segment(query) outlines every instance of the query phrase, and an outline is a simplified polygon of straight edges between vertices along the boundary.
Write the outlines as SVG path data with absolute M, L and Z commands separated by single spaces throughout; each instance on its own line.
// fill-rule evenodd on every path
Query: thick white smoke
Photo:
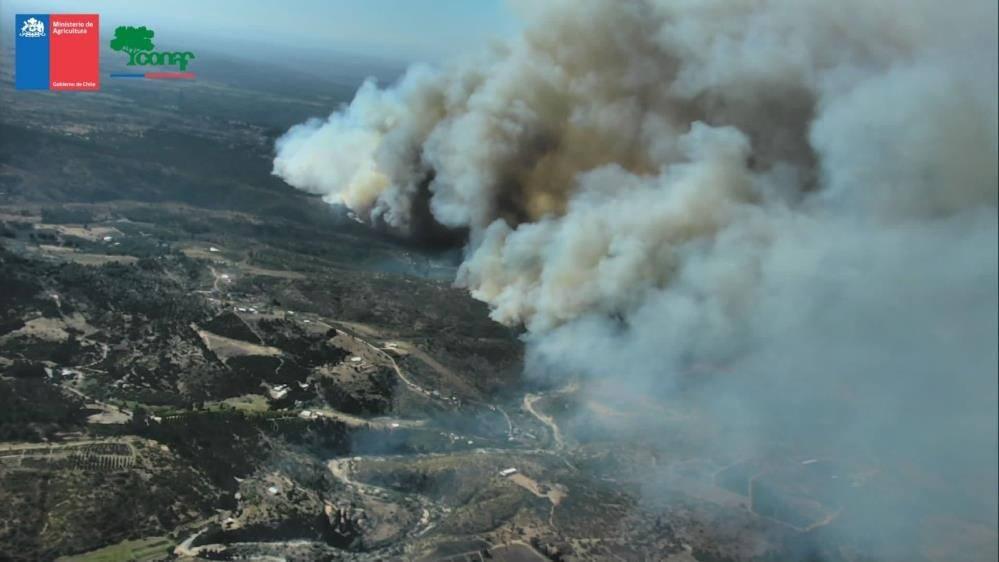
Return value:
M 391 88 L 362 87 L 351 104 L 324 120 L 296 126 L 278 141 L 274 172 L 293 185 L 401 232 L 416 230 L 415 210 L 428 208 L 436 224 L 470 233 L 458 281 L 490 306 L 496 321 L 527 327 L 531 368 L 619 379 L 624 387 L 669 393 L 694 363 L 725 365 L 731 374 L 711 381 L 703 400 L 720 415 L 737 411 L 762 433 L 744 437 L 765 440 L 783 422 L 781 397 L 838 421 L 804 437 L 833 447 L 892 445 L 894 458 L 971 477 L 993 519 L 996 504 L 997 218 L 999 128 L 997 124 L 997 4 L 990 0 L 841 0 L 562 0 L 523 10 L 532 21 L 520 37 L 439 71 L 416 66 Z

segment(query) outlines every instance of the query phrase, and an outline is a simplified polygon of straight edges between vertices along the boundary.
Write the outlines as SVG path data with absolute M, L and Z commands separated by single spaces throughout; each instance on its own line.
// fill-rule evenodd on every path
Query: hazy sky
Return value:
M 326 47 L 409 60 L 436 59 L 481 45 L 491 38 L 509 35 L 518 27 L 516 18 L 503 0 L 281 0 L 172 0 L 168 2 L 124 0 L 0 0 L 2 16 L 9 19 L 13 13 L 100 13 L 104 27 L 123 25 L 145 25 L 158 29 L 182 29 L 197 35 L 216 34 L 222 39 L 235 38 L 256 42 L 308 47 Z

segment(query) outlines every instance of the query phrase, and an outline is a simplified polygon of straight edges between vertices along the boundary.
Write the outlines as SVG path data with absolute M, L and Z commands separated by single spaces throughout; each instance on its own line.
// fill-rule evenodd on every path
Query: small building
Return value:
M 503 477 L 508 477 L 519 472 L 517 468 L 510 467 L 512 468 L 508 468 L 501 470 L 500 469 L 499 475 Z

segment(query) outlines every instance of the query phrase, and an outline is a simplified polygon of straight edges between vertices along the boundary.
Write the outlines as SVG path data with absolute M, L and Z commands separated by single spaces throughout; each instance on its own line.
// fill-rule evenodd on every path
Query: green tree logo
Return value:
M 110 41 L 110 46 L 112 50 L 125 52 L 129 54 L 129 60 L 128 65 L 135 65 L 135 60 L 136 54 L 146 51 L 151 51 L 155 48 L 152 39 L 154 36 L 154 31 L 145 27 L 120 26 L 115 29 L 114 38 Z

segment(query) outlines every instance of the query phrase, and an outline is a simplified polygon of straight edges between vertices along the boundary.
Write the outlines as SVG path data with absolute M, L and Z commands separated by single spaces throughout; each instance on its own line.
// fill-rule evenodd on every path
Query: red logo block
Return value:
M 99 16 L 95 14 L 51 14 L 49 27 L 50 45 L 50 90 L 69 90 L 86 91 L 99 89 Z

